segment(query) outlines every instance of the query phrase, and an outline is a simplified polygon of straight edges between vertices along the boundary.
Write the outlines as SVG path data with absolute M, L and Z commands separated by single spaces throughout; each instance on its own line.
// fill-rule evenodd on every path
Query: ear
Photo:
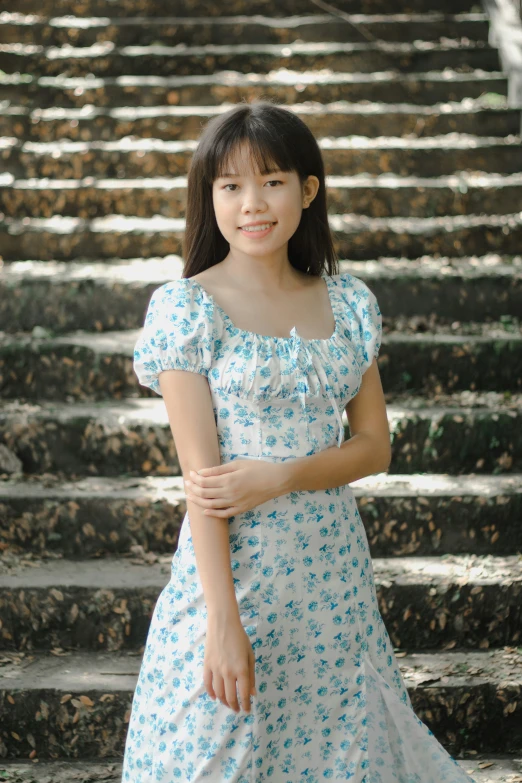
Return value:
M 308 208 L 310 204 L 316 196 L 319 189 L 320 183 L 318 178 L 311 174 L 303 184 L 302 188 L 303 196 L 303 208 Z

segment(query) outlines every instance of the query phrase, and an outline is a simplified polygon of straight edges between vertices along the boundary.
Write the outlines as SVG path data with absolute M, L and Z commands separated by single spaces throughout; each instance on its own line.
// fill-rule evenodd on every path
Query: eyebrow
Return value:
M 236 178 L 242 176 L 236 173 L 226 172 L 221 174 L 218 178 L 222 179 L 223 178 Z M 271 169 L 269 170 L 259 176 L 267 176 L 270 174 L 277 173 L 281 170 L 279 169 Z

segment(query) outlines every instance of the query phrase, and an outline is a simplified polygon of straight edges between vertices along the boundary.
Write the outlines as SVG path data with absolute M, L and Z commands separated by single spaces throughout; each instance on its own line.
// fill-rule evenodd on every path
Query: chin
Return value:
M 260 242 L 255 244 L 255 246 L 246 246 L 241 243 L 232 245 L 230 247 L 236 249 L 240 252 L 248 252 L 249 255 L 254 256 L 263 256 L 277 252 L 283 248 L 286 247 L 287 243 L 282 244 L 279 242 L 276 244 L 264 243 Z

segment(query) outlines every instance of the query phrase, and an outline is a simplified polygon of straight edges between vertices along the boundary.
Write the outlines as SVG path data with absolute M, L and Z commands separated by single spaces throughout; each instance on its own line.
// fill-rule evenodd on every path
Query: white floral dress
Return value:
M 350 485 L 335 488 L 290 492 L 229 519 L 232 572 L 241 620 L 254 648 L 257 696 L 252 697 L 251 713 L 235 712 L 207 694 L 202 679 L 207 611 L 195 559 L 188 515 L 184 517 L 168 583 L 160 594 L 152 617 L 132 707 L 124 755 L 122 783 L 195 783 L 200 781 L 246 783 L 318 783 L 325 780 L 358 783 L 474 783 L 415 714 L 378 607 L 368 540 Z M 324 275 L 336 324 L 334 333 L 328 339 L 305 339 L 293 328 L 290 337 L 265 336 L 238 328 L 198 281 L 184 277 L 163 285 L 153 293 L 134 355 L 134 368 L 140 383 L 161 394 L 157 376 L 162 370 L 181 369 L 204 374 L 210 386 L 222 463 L 245 458 L 283 461 L 343 444 L 342 410 L 360 388 L 362 376 L 379 352 L 383 322 L 376 298 L 363 281 L 348 273 L 330 276 Z

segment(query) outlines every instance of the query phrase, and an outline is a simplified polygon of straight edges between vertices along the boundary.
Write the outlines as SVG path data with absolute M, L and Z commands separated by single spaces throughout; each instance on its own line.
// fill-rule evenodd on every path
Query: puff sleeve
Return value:
M 378 355 L 382 339 L 382 315 L 375 295 L 364 281 L 350 274 L 341 274 L 343 296 L 345 304 L 345 312 L 349 322 L 351 336 L 362 375 L 367 370 Z
M 190 285 L 187 278 L 182 278 L 163 285 L 154 291 L 149 303 L 143 328 L 135 345 L 133 366 L 140 385 L 149 387 L 162 397 L 158 376 L 164 370 L 177 369 L 199 373 L 207 377 L 211 366 L 213 343 L 212 312 L 212 303 L 205 303 L 196 288 Z

